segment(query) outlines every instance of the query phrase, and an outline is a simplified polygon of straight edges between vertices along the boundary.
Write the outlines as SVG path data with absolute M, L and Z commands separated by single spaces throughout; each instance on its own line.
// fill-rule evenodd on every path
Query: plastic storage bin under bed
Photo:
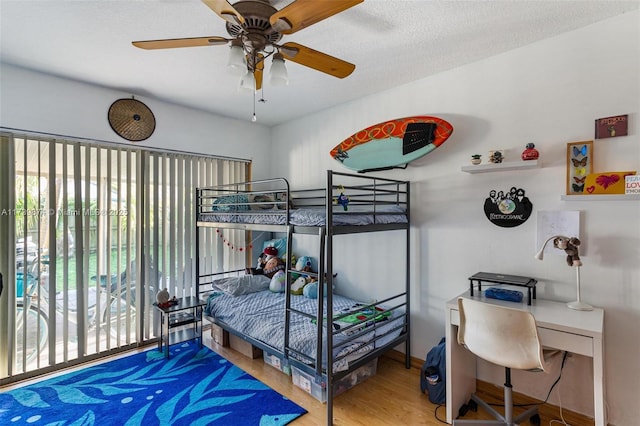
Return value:
M 324 403 L 327 399 L 326 378 L 324 376 L 316 378 L 316 376 L 305 372 L 291 365 L 292 375 L 292 380 L 295 385 L 311 395 L 318 400 Z M 334 397 L 364 381 L 376 374 L 377 368 L 377 363 L 378 359 L 375 358 L 347 375 L 334 382 Z

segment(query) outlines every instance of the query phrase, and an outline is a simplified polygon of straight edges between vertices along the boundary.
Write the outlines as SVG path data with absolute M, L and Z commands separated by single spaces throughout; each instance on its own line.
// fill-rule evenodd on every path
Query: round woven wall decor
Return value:
M 155 129 L 155 118 L 151 110 L 143 103 L 132 98 L 130 99 L 119 99 L 110 106 L 108 113 L 108 120 L 111 127 L 118 135 L 127 140 L 135 142 L 144 140 L 150 137 Z

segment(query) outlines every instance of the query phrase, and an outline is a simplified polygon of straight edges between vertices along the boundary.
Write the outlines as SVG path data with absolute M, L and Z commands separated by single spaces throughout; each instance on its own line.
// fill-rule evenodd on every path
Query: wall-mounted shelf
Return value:
M 636 200 L 640 200 L 640 195 L 636 194 L 627 195 L 621 194 L 597 194 L 595 195 L 561 195 L 561 200 L 564 201 L 618 201 L 622 200 L 627 201 Z
M 540 160 L 528 160 L 526 161 L 521 161 L 498 163 L 483 164 L 477 165 L 462 166 L 461 171 L 474 174 L 477 173 L 482 173 L 504 171 L 508 171 L 539 168 L 543 165 Z

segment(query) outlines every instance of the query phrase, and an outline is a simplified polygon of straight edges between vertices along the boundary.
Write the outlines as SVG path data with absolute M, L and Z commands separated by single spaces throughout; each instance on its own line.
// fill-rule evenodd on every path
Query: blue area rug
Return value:
M 171 357 L 168 361 L 155 349 L 80 370 L 0 394 L 0 425 L 190 425 L 285 425 L 305 413 L 305 410 L 207 348 L 201 348 L 194 342 L 171 346 Z

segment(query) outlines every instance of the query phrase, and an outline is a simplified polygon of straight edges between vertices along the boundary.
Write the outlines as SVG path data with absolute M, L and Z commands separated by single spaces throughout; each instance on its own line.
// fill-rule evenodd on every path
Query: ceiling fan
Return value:
M 365 0 L 295 0 L 279 11 L 265 0 L 241 0 L 231 5 L 227 0 L 202 0 L 204 4 L 225 20 L 229 38 L 216 36 L 142 41 L 131 42 L 134 46 L 145 49 L 159 49 L 219 45 L 231 44 L 228 66 L 244 75 L 239 86 L 258 90 L 262 88 L 264 64 L 266 58 L 273 56 L 271 72 L 271 83 L 283 85 L 287 83 L 287 76 L 284 64 L 285 59 L 339 78 L 348 77 L 354 70 L 356 65 L 293 42 L 278 44 L 284 35 L 292 34 L 360 3 Z

